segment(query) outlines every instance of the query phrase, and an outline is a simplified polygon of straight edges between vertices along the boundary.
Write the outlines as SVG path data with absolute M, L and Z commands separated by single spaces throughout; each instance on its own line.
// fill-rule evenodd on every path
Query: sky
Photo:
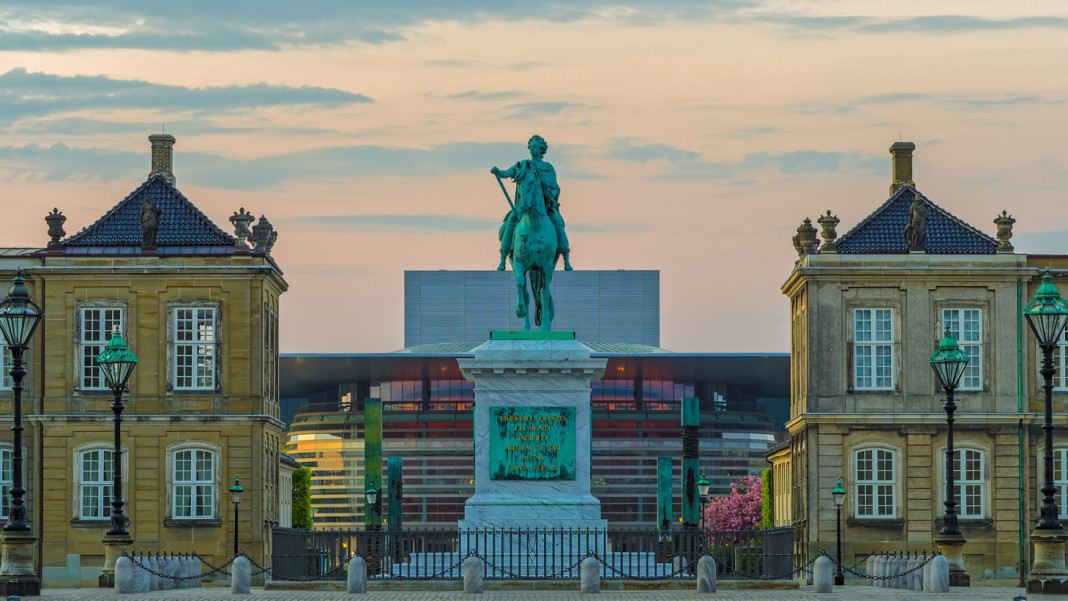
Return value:
M 1013 242 L 1020 252 L 1068 252 L 1068 3 L 1053 1 L 636 0 L 628 3 L 578 0 L 499 4 L 469 0 L 326 1 L 302 3 L 250 0 L 165 2 L 0 0 L 0 208 L 6 220 L 1 246 L 42 247 L 49 241 L 44 216 L 57 206 L 67 217 L 68 235 L 86 227 L 146 179 L 150 164 L 147 135 L 164 131 L 175 136 L 174 171 L 179 189 L 221 228 L 239 207 L 268 218 L 280 234 L 272 252 L 291 288 L 281 299 L 281 348 L 284 353 L 388 352 L 403 347 L 403 271 L 494 268 L 498 260 L 496 230 L 508 206 L 488 169 L 526 158 L 526 140 L 536 132 L 548 141 L 576 269 L 655 269 L 661 272 L 661 347 L 682 352 L 788 352 L 788 301 L 780 291 L 797 258 L 790 239 L 801 221 L 832 210 L 843 234 L 887 199 L 891 175 L 890 144 L 901 139 L 917 144 L 914 180 L 927 198 L 990 235 L 1002 209 L 1016 217 Z

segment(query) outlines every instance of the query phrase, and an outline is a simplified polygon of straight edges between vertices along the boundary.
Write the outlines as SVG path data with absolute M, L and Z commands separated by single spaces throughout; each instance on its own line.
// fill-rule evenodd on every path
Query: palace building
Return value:
M 194 552 L 218 564 L 231 556 L 235 529 L 239 546 L 258 562 L 269 557 L 270 526 L 279 522 L 281 498 L 291 494 L 278 486 L 284 425 L 279 418 L 278 308 L 287 284 L 270 253 L 276 236 L 268 221 L 240 210 L 234 212 L 235 236 L 225 232 L 178 190 L 171 167 L 174 136 L 153 135 L 149 178 L 92 223 L 76 224 L 77 233 L 68 236 L 64 230 L 66 218 L 58 208 L 46 217 L 49 227 L 41 248 L 5 249 L 0 255 L 0 281 L 9 282 L 18 267 L 44 317 L 25 355 L 27 371 L 22 399 L 24 474 L 29 523 L 36 538 L 35 563 L 46 586 L 96 586 L 104 559 L 103 538 L 110 525 L 114 449 L 112 391 L 106 387 L 95 359 L 115 332 L 119 334 L 139 360 L 129 382 L 122 419 L 122 497 L 135 551 Z M 0 393 L 0 432 L 9 432 L 13 417 L 9 353 L 5 352 Z M 5 495 L 1 511 L 7 518 L 7 491 L 13 478 L 11 437 L 0 438 L 0 489 Z M 227 490 L 238 475 L 245 492 L 237 525 Z

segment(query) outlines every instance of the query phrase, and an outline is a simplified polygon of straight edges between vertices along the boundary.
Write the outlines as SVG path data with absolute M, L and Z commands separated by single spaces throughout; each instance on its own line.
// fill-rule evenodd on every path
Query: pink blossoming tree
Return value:
M 757 528 L 761 522 L 762 514 L 762 483 L 760 477 L 753 475 L 740 477 L 737 482 L 731 483 L 731 493 L 724 497 L 713 497 L 705 510 L 704 521 L 705 529 L 711 531 L 736 530 L 752 530 Z

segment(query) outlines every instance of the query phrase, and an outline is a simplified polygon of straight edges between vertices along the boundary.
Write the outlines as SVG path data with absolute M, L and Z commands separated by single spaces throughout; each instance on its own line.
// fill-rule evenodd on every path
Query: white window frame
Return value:
M 954 495 L 957 501 L 956 514 L 963 519 L 978 519 L 986 517 L 988 481 L 988 456 L 986 450 L 965 444 L 954 448 Z M 944 504 L 945 498 L 945 446 L 940 450 L 939 495 Z M 962 456 L 965 462 L 963 472 L 961 467 Z
M 1055 372 L 1053 378 L 1054 390 L 1061 391 L 1068 391 L 1068 328 L 1059 336 L 1057 345 L 1054 350 L 1053 357 Z M 1041 365 L 1041 350 L 1038 351 L 1039 361 L 1039 368 Z M 1041 382 L 1041 375 L 1038 380 Z
M 181 392 L 219 391 L 221 378 L 221 307 L 219 303 L 202 302 L 168 302 L 169 321 L 168 325 L 169 347 L 168 377 L 171 390 Z M 191 324 L 187 330 L 184 324 Z
M 214 520 L 220 517 L 220 506 L 222 485 L 221 478 L 221 447 L 207 442 L 194 441 L 178 443 L 168 446 L 166 451 L 167 455 L 168 484 L 167 491 L 167 511 L 170 518 L 177 521 L 188 520 Z M 211 457 L 212 465 L 208 478 L 197 478 L 195 472 L 193 479 L 178 481 L 179 455 L 190 451 L 194 459 L 194 473 L 196 470 L 195 459 L 199 454 L 204 453 Z M 179 512 L 179 488 L 185 486 L 193 487 L 189 492 L 192 499 L 205 494 L 211 503 L 210 512 L 197 512 L 195 503 L 189 507 L 189 515 L 182 515 L 186 512 Z
M 10 371 L 13 365 L 13 359 L 10 348 L 7 343 L 6 338 L 0 332 L 0 370 L 3 370 L 0 374 L 0 390 L 11 390 L 13 386 L 13 380 L 10 374 Z
M 74 359 L 76 364 L 77 388 L 84 391 L 107 390 L 103 375 L 94 359 L 104 350 L 116 325 L 122 337 L 127 338 L 126 329 L 128 311 L 125 305 L 112 303 L 108 304 L 86 303 L 76 305 L 77 325 L 76 353 Z M 87 315 L 100 313 L 100 317 L 94 321 L 99 321 L 99 328 L 87 328 Z M 106 314 L 113 311 L 118 314 Z
M 895 348 L 894 332 L 895 328 L 894 309 L 887 307 L 874 307 L 870 308 L 855 308 L 853 314 L 853 371 L 852 375 L 854 390 L 893 390 L 895 386 L 894 376 L 895 362 L 894 354 Z M 884 323 L 887 327 L 881 327 Z
M 979 391 L 983 390 L 982 352 L 983 348 L 983 312 L 981 308 L 965 307 L 948 307 L 942 309 L 941 314 L 942 331 L 948 328 L 961 349 L 969 355 L 969 362 L 961 378 L 957 391 Z
M 1058 519 L 1068 519 L 1068 470 L 1068 446 L 1055 446 L 1053 450 L 1053 480 L 1055 488 L 1054 498 L 1058 507 Z M 1040 514 L 1044 495 L 1040 490 L 1045 481 L 1044 468 L 1045 446 L 1038 448 L 1036 481 L 1038 489 L 1037 499 L 1038 505 L 1037 509 Z
M 878 446 L 868 446 L 853 450 L 853 500 L 854 517 L 861 519 L 895 519 L 897 515 L 897 493 L 898 451 L 889 448 Z M 862 472 L 862 461 L 869 461 L 861 456 L 871 453 L 871 463 L 870 474 Z M 890 460 L 889 470 L 880 466 L 880 461 Z M 870 504 L 865 500 L 870 500 Z
M 102 441 L 97 441 L 79 445 L 73 448 L 73 492 L 72 496 L 73 512 L 75 520 L 98 521 L 110 521 L 111 501 L 110 493 L 105 495 L 101 490 L 101 502 L 103 506 L 102 516 L 85 516 L 83 501 L 86 486 L 101 486 L 106 485 L 109 489 L 113 483 L 114 474 L 110 471 L 102 476 L 101 480 L 93 482 L 86 482 L 83 478 L 83 460 L 85 454 L 95 452 L 106 452 L 110 454 L 114 452 L 114 444 Z M 133 514 L 129 511 L 130 505 L 130 498 L 128 492 L 128 475 L 129 455 L 126 445 L 122 445 L 121 463 L 122 487 L 121 494 L 124 501 L 124 513 L 127 517 Z
M 9 509 L 10 489 L 13 484 L 13 474 L 14 470 L 13 461 L 13 447 L 9 445 L 0 446 L 0 518 L 5 520 L 9 517 L 8 513 Z

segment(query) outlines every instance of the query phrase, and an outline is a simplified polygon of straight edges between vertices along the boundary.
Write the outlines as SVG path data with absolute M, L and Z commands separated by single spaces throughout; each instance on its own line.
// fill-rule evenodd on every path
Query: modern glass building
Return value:
M 499 272 L 406 272 L 405 277 L 405 339 L 414 345 L 394 353 L 338 355 L 281 355 L 282 418 L 289 423 L 287 453 L 312 470 L 312 500 L 316 527 L 363 526 L 364 399 L 381 398 L 383 409 L 383 458 L 403 458 L 403 509 L 405 524 L 452 527 L 464 516 L 464 501 L 474 493 L 472 384 L 464 380 L 456 363 L 488 338 L 490 329 L 522 329 L 510 311 L 516 292 L 512 275 Z M 789 397 L 789 355 L 671 353 L 654 345 L 659 343 L 659 273 L 652 270 L 559 273 L 552 290 L 563 307 L 586 306 L 555 322 L 554 329 L 573 329 L 595 357 L 607 358 L 605 377 L 592 385 L 593 437 L 592 493 L 601 500 L 602 516 L 612 524 L 655 524 L 657 457 L 674 458 L 676 518 L 681 510 L 682 398 L 697 397 L 701 406 L 700 461 L 715 494 L 727 494 L 731 480 L 767 468 L 763 454 L 782 428 Z M 497 299 L 481 309 L 486 298 Z

